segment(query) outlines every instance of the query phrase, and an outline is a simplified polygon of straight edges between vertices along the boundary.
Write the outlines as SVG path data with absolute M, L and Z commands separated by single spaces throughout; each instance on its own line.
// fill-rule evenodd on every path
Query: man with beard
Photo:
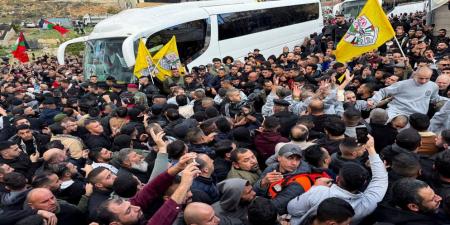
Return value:
M 450 52 L 448 47 L 448 43 L 446 42 L 441 41 L 437 43 L 435 57 L 436 60 L 440 60 L 444 57 L 450 55 Z
M 40 134 L 36 132 L 33 132 L 30 126 L 23 124 L 25 125 L 20 125 L 16 128 L 17 130 L 16 135 L 11 138 L 10 141 L 11 141 L 18 145 L 20 149 L 24 152 L 29 155 L 31 155 L 37 152 L 41 153 L 42 154 L 46 149 L 46 144 L 50 141 L 50 137 L 47 135 Z
M 271 191 L 276 185 L 272 187 L 274 183 L 281 181 L 288 176 L 305 173 L 311 173 L 311 168 L 309 164 L 302 160 L 302 155 L 301 150 L 296 144 L 286 144 L 276 153 L 277 157 L 277 162 L 269 165 L 262 173 L 259 180 L 253 185 L 254 189 L 258 194 L 260 196 L 271 197 Z M 305 191 L 303 187 L 297 182 L 293 182 L 278 191 L 276 197 L 271 200 L 280 215 L 284 214 L 287 212 L 286 208 L 289 201 L 296 196 L 303 194 Z
M 255 184 L 259 177 L 261 173 L 255 154 L 249 149 L 243 148 L 239 148 L 234 150 L 230 154 L 230 159 L 232 163 L 232 167 L 227 176 L 227 179 L 235 178 L 239 178 L 247 180 L 251 185 Z
M 45 188 L 49 190 L 54 194 L 55 194 L 59 193 L 61 185 L 61 181 L 59 179 L 58 175 L 52 172 L 45 171 L 35 176 L 32 181 L 31 184 L 33 188 Z
M 148 181 L 150 174 L 146 171 L 148 171 L 148 162 L 144 160 L 144 157 L 135 152 L 133 149 L 129 148 L 124 148 L 119 151 L 118 156 L 118 160 L 120 164 L 120 169 L 119 167 L 118 176 L 122 173 L 131 173 L 137 177 L 140 181 L 144 183 Z
M 349 25 L 345 20 L 345 19 L 344 15 L 340 14 L 336 16 L 336 24 L 330 29 L 332 29 L 331 32 L 332 39 L 337 46 L 337 44 L 345 34 L 347 31 L 349 27 Z
M 438 95 L 438 86 L 433 82 L 429 82 L 432 74 L 432 70 L 425 67 L 421 67 L 413 74 L 414 78 L 398 82 L 388 87 L 381 89 L 372 97 L 367 100 L 368 106 L 372 107 L 379 103 L 382 100 L 389 96 L 394 96 L 393 100 L 388 105 L 387 111 L 390 119 L 391 119 L 398 115 L 404 115 L 408 116 L 414 113 L 419 113 L 426 114 L 428 111 L 430 103 L 435 103 L 442 100 L 447 101 L 447 99 Z
M 31 157 L 29 156 L 19 149 L 18 145 L 17 145 L 12 142 L 8 141 L 3 141 L 5 142 L 0 142 L 0 163 L 7 164 L 17 172 L 21 173 L 30 180 L 34 173 L 36 169 L 36 163 L 32 164 L 39 158 L 39 154 L 33 154 Z
M 404 52 L 407 48 L 407 45 L 409 40 L 408 36 L 405 32 L 404 26 L 400 25 L 395 28 L 396 33 L 396 37 L 401 46 Z
M 89 218 L 94 219 L 97 215 L 97 208 L 105 201 L 109 198 L 113 190 L 112 189 L 113 184 L 117 176 L 111 172 L 111 171 L 104 167 L 99 167 L 94 169 L 88 174 L 87 181 L 93 185 L 93 192 L 88 202 L 88 206 Z
M 121 224 L 134 225 L 140 225 L 144 224 L 151 225 L 171 225 L 175 220 L 182 209 L 182 205 L 186 204 L 191 194 L 189 190 L 192 184 L 193 180 L 200 172 L 195 163 L 192 163 L 186 166 L 187 162 L 179 162 L 177 165 L 170 168 L 165 172 L 161 174 L 145 186 L 133 197 L 128 201 L 121 199 L 110 199 L 101 204 L 97 211 L 98 213 L 98 221 L 100 224 L 111 225 Z M 166 199 L 164 203 L 148 221 L 143 215 L 162 194 L 167 190 L 171 189 L 174 178 L 179 172 L 183 172 L 180 182 L 171 196 Z
M 447 97 L 450 90 L 450 76 L 446 75 L 439 75 L 436 80 L 435 83 L 438 85 L 439 89 L 439 95 L 445 97 Z
M 57 219 L 56 225 L 82 225 L 87 224 L 85 218 L 83 214 L 76 206 L 69 204 L 65 202 L 58 202 L 57 200 L 51 191 L 45 188 L 35 188 L 29 192 L 26 201 L 29 207 L 35 210 L 44 210 L 55 214 Z
M 82 176 L 78 172 L 76 166 L 71 163 L 66 162 L 62 162 L 54 165 L 50 168 L 52 172 L 54 172 L 59 178 L 61 184 L 60 187 L 60 193 L 56 194 L 58 198 L 66 201 L 72 204 L 77 205 L 79 202 L 83 194 L 85 194 L 85 182 Z
M 104 167 L 110 170 L 113 174 L 117 174 L 118 170 L 117 168 L 110 164 L 109 163 L 111 160 L 113 156 L 112 152 L 105 148 L 94 148 L 89 151 L 88 155 L 89 159 L 93 161 L 92 165 L 93 169 L 97 168 L 98 167 Z
M 238 178 L 231 178 L 233 179 L 228 179 L 219 183 L 218 188 L 221 195 L 220 200 L 212 205 L 214 209 L 215 213 L 220 219 L 223 223 L 228 224 L 249 224 L 248 219 L 248 215 L 247 208 L 251 201 L 255 198 L 256 194 L 253 190 L 252 185 L 246 180 Z
M 432 188 L 429 185 L 422 181 L 411 178 L 403 178 L 395 183 L 392 189 L 393 195 L 392 193 L 393 199 L 392 204 L 383 204 L 379 206 L 374 213 L 375 222 L 394 224 L 421 224 L 426 225 L 437 224 L 441 224 L 436 215 L 442 198 L 434 192 Z
M 438 34 L 439 35 L 435 37 L 435 43 L 444 42 L 448 43 L 450 42 L 450 38 L 445 36 L 447 35 L 446 34 L 447 30 L 445 29 L 439 29 Z
M 342 83 L 341 81 L 339 81 L 340 76 L 341 77 L 346 75 L 344 75 L 346 70 L 347 69 L 345 65 L 339 62 L 336 63 L 332 65 L 334 66 L 332 68 L 335 74 L 336 80 L 336 81 L 339 85 L 342 84 L 343 81 L 342 79 Z

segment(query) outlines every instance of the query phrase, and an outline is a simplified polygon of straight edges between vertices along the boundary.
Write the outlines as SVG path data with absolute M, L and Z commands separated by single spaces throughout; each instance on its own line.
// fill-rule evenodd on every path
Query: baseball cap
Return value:
M 49 105 L 54 104 L 55 104 L 55 99 L 51 97 L 47 98 L 45 98 L 42 103 L 43 104 Z
M 290 104 L 289 102 L 283 99 L 274 99 L 273 101 L 275 105 L 285 106 L 289 106 Z
M 138 85 L 136 84 L 130 83 L 132 84 L 128 84 L 127 87 L 130 88 L 138 88 Z
M 297 155 L 301 157 L 301 151 L 300 147 L 294 144 L 285 144 L 285 145 L 281 147 L 278 153 L 279 156 L 288 157 L 293 155 Z

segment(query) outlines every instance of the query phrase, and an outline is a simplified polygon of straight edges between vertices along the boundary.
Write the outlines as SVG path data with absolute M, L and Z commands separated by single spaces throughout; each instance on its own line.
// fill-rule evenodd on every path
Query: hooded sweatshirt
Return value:
M 332 185 L 331 187 L 321 186 L 314 186 L 307 192 L 295 198 L 290 201 L 287 208 L 290 215 L 292 214 L 291 225 L 297 225 L 307 218 L 317 210 L 317 206 L 324 200 L 331 197 L 337 197 L 346 201 L 355 209 L 355 215 L 352 219 L 352 224 L 357 224 L 365 217 L 370 214 L 376 209 L 377 205 L 383 198 L 387 190 L 388 184 L 388 175 L 383 162 L 380 158 L 378 154 L 375 155 L 369 155 L 370 165 L 373 174 L 372 179 L 364 192 L 358 193 L 352 193 L 336 185 Z
M 248 181 L 238 178 L 232 178 L 220 182 L 217 186 L 221 195 L 220 200 L 212 205 L 214 209 L 216 215 L 221 219 L 221 223 L 224 222 L 223 224 L 231 224 L 235 225 L 240 224 L 248 224 L 248 220 L 247 207 L 240 204 L 241 199 L 241 195 Z

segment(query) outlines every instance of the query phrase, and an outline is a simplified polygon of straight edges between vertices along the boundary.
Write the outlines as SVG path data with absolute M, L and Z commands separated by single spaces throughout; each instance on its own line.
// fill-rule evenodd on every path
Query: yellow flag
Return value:
M 155 69 L 154 62 L 150 53 L 146 47 L 145 42 L 141 39 L 139 42 L 138 50 L 133 74 L 138 78 L 142 76 L 148 76 Z M 153 73 L 156 74 L 157 70 Z
M 338 62 L 344 63 L 349 61 L 353 58 L 362 55 L 362 54 L 376 49 L 387 41 L 394 37 L 395 33 L 387 17 L 378 1 L 379 0 L 368 0 L 359 15 L 354 21 L 344 36 L 338 44 L 336 50 L 336 58 Z
M 172 72 L 171 69 L 173 68 L 177 68 L 180 73 L 181 74 L 185 73 L 185 69 L 184 68 L 181 64 L 176 43 L 176 38 L 174 35 L 169 42 L 165 45 L 154 55 L 153 60 L 157 63 L 157 67 L 158 71 L 154 73 L 158 79 L 162 81 L 166 79 L 166 77 L 171 76 L 172 76 Z

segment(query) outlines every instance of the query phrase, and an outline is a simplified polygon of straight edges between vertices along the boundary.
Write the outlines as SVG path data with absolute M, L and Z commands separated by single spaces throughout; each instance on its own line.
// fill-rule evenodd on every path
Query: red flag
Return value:
M 41 27 L 45 29 L 53 29 L 57 31 L 62 35 L 63 35 L 68 32 L 70 31 L 65 28 L 61 26 L 50 22 L 44 19 L 42 20 L 41 21 Z
M 12 51 L 13 56 L 23 63 L 28 62 L 29 60 L 28 54 L 26 52 L 28 44 L 27 43 L 23 34 L 21 31 L 19 37 L 16 42 L 13 46 Z

